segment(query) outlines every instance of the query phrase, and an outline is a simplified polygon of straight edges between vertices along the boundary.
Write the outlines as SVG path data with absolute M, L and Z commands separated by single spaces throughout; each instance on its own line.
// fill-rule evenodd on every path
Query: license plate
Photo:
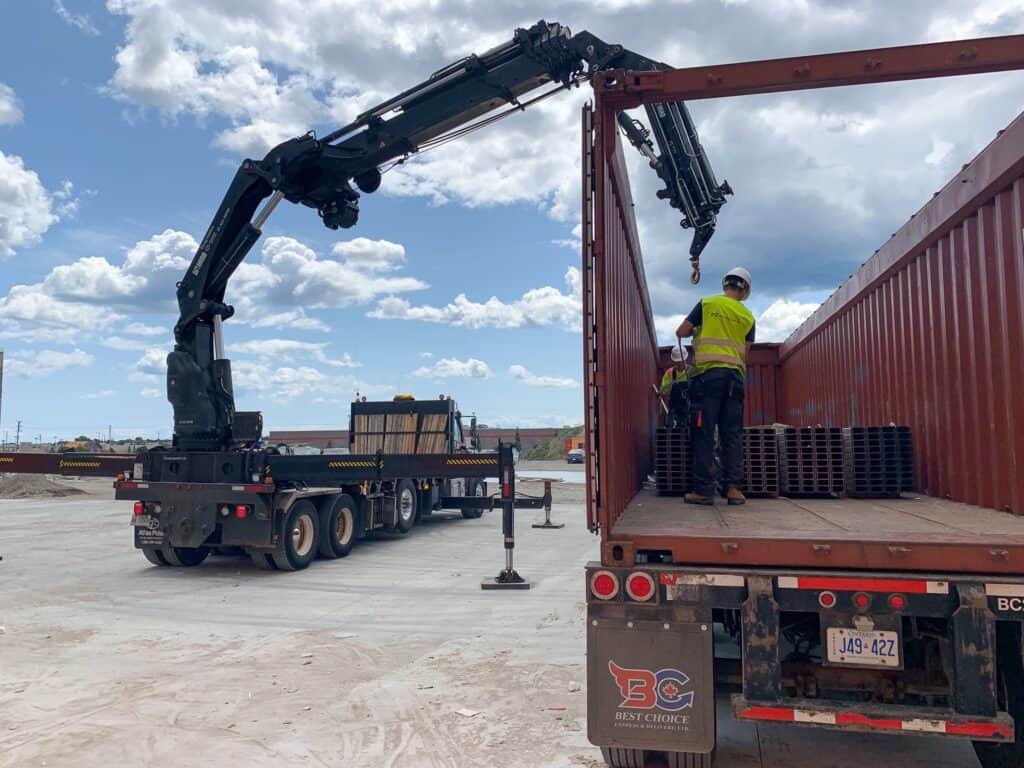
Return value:
M 827 631 L 827 657 L 829 662 L 840 664 L 900 668 L 900 647 L 898 631 L 868 631 L 843 628 L 829 627 Z

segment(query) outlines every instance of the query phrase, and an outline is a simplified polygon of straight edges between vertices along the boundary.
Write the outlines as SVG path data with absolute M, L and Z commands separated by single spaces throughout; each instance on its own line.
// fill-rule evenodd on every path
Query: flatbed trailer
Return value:
M 614 523 L 604 547 L 607 551 L 605 560 L 630 565 L 652 553 L 665 553 L 675 562 L 725 566 L 733 565 L 910 571 L 977 571 L 992 574 L 1024 574 L 1024 518 L 994 510 L 918 494 L 891 498 L 750 498 L 744 506 L 730 506 L 721 501 L 712 507 L 684 506 L 677 497 L 658 496 L 652 488 L 641 489 Z
M 710 768 L 716 743 L 716 697 L 730 695 L 732 717 L 749 722 L 972 740 L 982 768 L 1022 768 L 1024 752 L 1024 400 L 1015 396 L 1024 372 L 1024 121 L 1020 116 L 887 241 L 784 344 L 756 344 L 747 361 L 745 424 L 769 433 L 785 426 L 834 428 L 906 425 L 913 435 L 913 493 L 893 493 L 894 498 L 847 498 L 845 485 L 825 498 L 750 498 L 744 506 L 694 506 L 655 492 L 657 438 L 661 418 L 651 388 L 668 364 L 668 348 L 659 348 L 616 116 L 639 104 L 1024 68 L 1024 36 L 1006 37 L 647 73 L 609 72 L 594 81 L 595 103 L 583 111 L 583 269 L 587 503 L 588 526 L 600 536 L 600 559 L 586 565 L 588 736 L 614 768 Z
M 502 508 L 506 567 L 497 575 L 498 582 L 523 583 L 511 566 L 514 508 L 551 508 L 550 485 L 540 497 L 516 497 L 513 446 L 501 445 L 494 453 L 322 455 L 316 456 L 281 455 L 275 451 L 195 452 L 152 450 L 133 455 L 0 453 L 0 468 L 11 473 L 114 477 L 114 498 L 134 502 L 132 521 L 135 545 L 154 565 L 187 567 L 201 564 L 211 552 L 244 551 L 261 569 L 300 570 L 318 557 L 332 559 L 346 556 L 357 541 L 377 530 L 404 534 L 422 517 L 439 510 L 459 510 L 465 518 L 479 518 L 487 509 Z M 488 494 L 487 479 L 498 479 L 498 493 Z M 452 496 L 452 482 L 466 491 Z

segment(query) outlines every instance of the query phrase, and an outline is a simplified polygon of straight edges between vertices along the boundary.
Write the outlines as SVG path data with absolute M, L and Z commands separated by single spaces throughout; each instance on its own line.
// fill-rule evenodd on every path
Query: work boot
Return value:
M 696 492 L 689 492 L 684 497 L 684 502 L 690 504 L 705 505 L 709 506 L 714 504 L 714 500 L 712 496 L 705 496 Z
M 745 504 L 746 498 L 745 496 L 737 486 L 731 485 L 728 489 L 726 496 L 729 505 L 741 505 Z

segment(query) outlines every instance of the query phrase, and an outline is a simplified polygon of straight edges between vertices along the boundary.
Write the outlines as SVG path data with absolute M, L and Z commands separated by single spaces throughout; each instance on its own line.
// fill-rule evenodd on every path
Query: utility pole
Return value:
M 20 434 L 22 425 L 22 421 L 18 419 L 16 430 L 16 441 L 15 450 L 18 451 L 20 450 Z
M 112 426 L 108 424 L 108 444 L 111 442 L 112 438 Z

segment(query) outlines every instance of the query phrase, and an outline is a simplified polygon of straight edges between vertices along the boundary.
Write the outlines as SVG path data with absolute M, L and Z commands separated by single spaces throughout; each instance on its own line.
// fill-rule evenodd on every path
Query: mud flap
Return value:
M 588 617 L 588 736 L 591 743 L 604 747 L 626 747 L 647 750 L 710 753 L 715 745 L 715 700 L 713 662 L 713 633 L 711 623 L 668 620 L 640 620 L 608 614 L 593 606 Z

